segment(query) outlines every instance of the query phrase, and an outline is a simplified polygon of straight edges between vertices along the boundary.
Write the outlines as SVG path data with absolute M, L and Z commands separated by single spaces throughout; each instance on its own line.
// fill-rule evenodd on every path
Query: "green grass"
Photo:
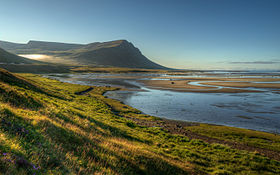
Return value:
M 196 133 L 214 138 L 236 142 L 245 144 L 261 148 L 264 148 L 280 152 L 280 135 L 256 131 L 231 127 L 222 126 L 218 126 L 205 124 L 201 124 L 197 126 L 193 126 L 189 128 L 192 132 L 196 132 Z
M 191 140 L 185 136 L 171 134 L 159 127 L 142 127 L 128 118 L 151 121 L 160 120 L 154 117 L 142 114 L 138 111 L 115 100 L 105 98 L 102 94 L 109 90 L 117 90 L 113 88 L 95 87 L 93 91 L 84 95 L 75 95 L 75 92 L 82 91 L 90 87 L 65 83 L 48 79 L 32 74 L 21 74 L 15 77 L 17 83 L 19 78 L 24 81 L 25 86 L 11 82 L 1 81 L 1 90 L 0 113 L 0 174 L 104 174 L 280 174 L 280 162 L 265 157 L 255 152 L 251 152 L 234 149 L 220 144 L 211 144 L 195 139 Z M 246 130 L 236 129 L 234 139 L 239 142 L 243 142 L 242 137 L 249 143 L 255 144 L 249 136 L 267 137 L 276 142 L 270 145 L 258 142 L 260 147 L 269 146 L 268 149 L 279 150 L 279 136 L 270 135 L 266 133 Z M 202 125 L 187 128 L 202 134 L 207 134 L 207 126 Z M 16 95 L 9 97 L 14 100 L 5 100 L 5 93 L 9 91 Z M 218 138 L 227 139 L 232 139 L 220 133 L 216 128 Z M 221 128 L 221 133 L 231 132 L 231 128 L 225 127 L 224 132 Z M 40 91 L 28 87 L 32 85 L 42 90 Z M 16 100 L 22 100 L 22 104 L 16 104 Z M 209 135 L 214 136 L 215 132 Z

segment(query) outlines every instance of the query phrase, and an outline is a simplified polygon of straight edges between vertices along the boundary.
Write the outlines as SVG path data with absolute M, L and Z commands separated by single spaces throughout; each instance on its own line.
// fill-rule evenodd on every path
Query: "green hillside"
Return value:
M 280 174 L 280 136 L 272 134 L 241 129 L 172 121 L 157 118 L 142 114 L 138 111 L 115 100 L 105 98 L 102 94 L 109 90 L 118 90 L 110 87 L 93 87 L 63 83 L 45 78 L 32 74 L 24 74 L 16 75 L 0 69 L 0 174 L 105 174 Z

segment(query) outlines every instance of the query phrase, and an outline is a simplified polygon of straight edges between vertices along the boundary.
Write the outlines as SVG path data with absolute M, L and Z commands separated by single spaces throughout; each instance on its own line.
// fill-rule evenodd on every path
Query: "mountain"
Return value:
M 0 49 L 0 69 L 2 68 L 8 70 L 12 72 L 23 73 L 64 73 L 69 72 L 69 67 L 63 65 L 48 63 L 43 62 L 30 59 L 18 56 L 14 54 L 8 52 L 1 48 Z M 1 74 L 0 77 L 1 79 Z
M 25 48 L 33 49 L 37 49 L 49 51 L 64 51 L 74 49 L 80 48 L 84 45 L 78 44 L 69 44 L 65 43 L 51 42 L 38 41 L 34 41 L 30 40 L 25 46 Z
M 11 51 L 22 48 L 27 44 L 21 44 L 15 43 L 4 41 L 0 41 L 0 47 L 8 51 L 13 50 Z
M 25 58 L 12 54 L 8 52 L 3 49 L 0 48 L 0 64 L 31 64 L 37 62 L 37 61 L 32 60 Z
M 88 65 L 89 64 L 118 67 L 140 68 L 155 69 L 162 69 L 166 68 L 162 66 L 153 62 L 143 55 L 138 48 L 137 48 L 131 43 L 125 40 L 114 41 L 101 43 L 95 43 L 89 44 L 79 49 L 75 50 L 69 55 L 69 59 Z
M 36 41 L 30 41 L 26 44 L 20 44 L 0 41 L 0 46 L 9 51 L 16 54 L 41 54 L 50 55 L 56 58 L 51 60 L 54 63 L 70 63 L 79 65 L 94 66 L 117 67 L 137 68 L 154 69 L 168 69 L 150 60 L 142 54 L 140 50 L 131 43 L 125 40 L 115 40 L 117 41 L 101 42 L 97 42 L 84 45 L 82 44 L 72 44 L 52 42 Z
M 6 50 L 16 54 L 38 54 L 51 53 L 50 51 L 54 52 L 57 51 L 66 51 L 68 50 L 80 48 L 84 46 L 85 45 L 79 44 L 72 44 L 55 42 L 35 41 L 31 40 L 26 44 L 21 44 L 4 41 L 0 41 L 0 47 L 1 47 Z

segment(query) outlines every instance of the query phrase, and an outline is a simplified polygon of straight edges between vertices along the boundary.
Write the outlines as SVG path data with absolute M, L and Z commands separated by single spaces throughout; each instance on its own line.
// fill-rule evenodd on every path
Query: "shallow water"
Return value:
M 280 120 L 280 104 L 278 103 L 280 100 L 280 95 L 261 93 L 239 94 L 225 94 L 180 92 L 167 91 L 163 90 L 158 90 L 143 88 L 145 91 L 132 92 L 130 91 L 109 92 L 105 95 L 109 97 L 120 100 L 129 105 L 142 111 L 147 114 L 171 119 L 215 124 L 231 126 L 257 130 L 271 132 L 279 132 Z
M 234 94 L 224 93 L 206 93 L 184 92 L 177 92 L 165 90 L 150 89 L 138 83 L 134 80 L 121 77 L 116 79 L 106 78 L 106 76 L 116 76 L 116 74 L 108 74 L 104 75 L 96 74 L 73 74 L 63 75 L 58 75 L 47 76 L 66 82 L 90 85 L 111 85 L 116 86 L 121 85 L 127 87 L 143 89 L 140 91 L 117 91 L 107 92 L 105 95 L 111 98 L 118 99 L 131 106 L 140 110 L 144 113 L 155 116 L 171 119 L 195 122 L 209 123 L 214 124 L 231 126 L 276 133 L 274 132 L 280 133 L 280 94 L 274 93 L 269 91 L 265 91 L 260 93 L 238 93 Z M 138 74 L 134 76 L 140 76 Z

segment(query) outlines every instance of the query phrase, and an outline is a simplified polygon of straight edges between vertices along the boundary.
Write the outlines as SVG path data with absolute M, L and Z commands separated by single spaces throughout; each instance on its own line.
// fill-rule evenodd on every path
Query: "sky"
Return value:
M 280 70 L 280 0 L 0 0 L 0 40 L 23 43 L 33 40 L 78 43 L 89 43 L 125 39 L 131 42 L 141 50 L 143 54 L 153 61 L 168 67 L 187 69 L 253 69 L 272 69 Z

